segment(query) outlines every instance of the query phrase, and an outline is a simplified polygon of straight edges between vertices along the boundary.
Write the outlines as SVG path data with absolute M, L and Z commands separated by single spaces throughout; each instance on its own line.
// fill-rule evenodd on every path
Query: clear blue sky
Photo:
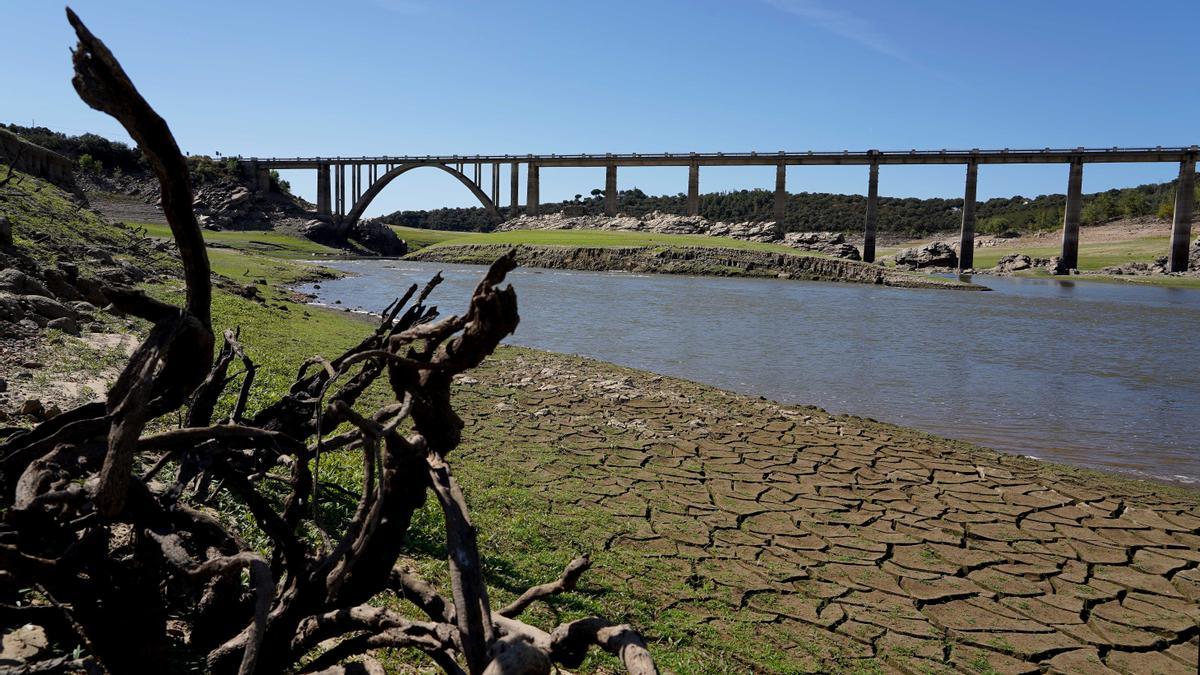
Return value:
M 1200 90 L 1196 67 L 1197 0 L 1152 2 L 1009 0 L 850 1 L 832 0 L 461 0 L 358 0 L 286 2 L 77 0 L 72 6 L 116 54 L 148 100 L 168 120 L 182 147 L 190 152 L 253 155 L 632 152 L 1187 145 L 1200 142 Z M 74 43 L 60 3 L 37 0 L 0 0 L 5 39 L 0 44 L 0 120 L 127 138 L 114 122 L 80 102 L 70 85 L 69 47 Z M 404 175 L 380 195 L 370 212 L 473 204 L 469 192 L 442 172 L 430 169 Z M 984 167 L 980 171 L 979 197 L 1064 192 L 1067 169 L 1059 166 Z M 962 168 L 958 167 L 883 167 L 880 193 L 898 196 L 960 196 Z M 865 167 L 791 168 L 788 190 L 862 193 L 866 183 Z M 1165 165 L 1087 166 L 1084 191 L 1171 179 L 1178 168 Z M 555 169 L 542 172 L 542 200 L 559 200 L 603 185 L 602 169 Z M 702 170 L 701 191 L 773 187 L 773 168 Z M 623 169 L 620 186 L 673 194 L 686 190 L 686 169 Z M 312 199 L 314 179 L 307 173 L 286 174 L 298 191 Z

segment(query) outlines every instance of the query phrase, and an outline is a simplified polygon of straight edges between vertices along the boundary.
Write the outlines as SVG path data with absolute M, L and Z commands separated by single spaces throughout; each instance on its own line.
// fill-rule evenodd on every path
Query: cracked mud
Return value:
M 600 546 L 651 561 L 671 579 L 607 569 L 608 583 L 657 600 L 664 610 L 681 610 L 720 633 L 750 634 L 783 657 L 789 671 L 825 672 L 870 667 L 869 672 L 1127 672 L 1196 673 L 1200 617 L 1200 496 L 1193 492 L 1050 465 L 866 420 L 732 394 L 695 384 L 573 357 L 510 349 L 455 387 L 467 405 L 463 414 L 482 447 L 501 445 L 522 464 L 526 485 L 564 508 L 600 509 L 611 517 L 613 532 Z M 746 669 L 763 669 L 752 660 L 736 655 Z

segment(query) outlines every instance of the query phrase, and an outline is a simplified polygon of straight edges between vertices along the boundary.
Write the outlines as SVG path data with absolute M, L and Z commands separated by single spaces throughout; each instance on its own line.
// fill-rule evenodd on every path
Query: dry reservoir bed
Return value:
M 845 672 L 1196 672 L 1200 607 L 1200 497 L 1194 492 L 1059 467 L 852 417 L 832 416 L 814 408 L 787 406 L 580 358 L 507 348 L 456 387 L 467 421 L 465 458 L 488 467 L 499 450 L 512 470 L 504 477 L 550 501 L 548 520 L 601 513 L 595 545 L 609 558 L 595 572 L 613 591 L 651 598 L 671 624 L 701 643 L 715 637 L 728 652 L 727 670 Z M 653 626 L 642 626 L 660 650 L 670 650 Z

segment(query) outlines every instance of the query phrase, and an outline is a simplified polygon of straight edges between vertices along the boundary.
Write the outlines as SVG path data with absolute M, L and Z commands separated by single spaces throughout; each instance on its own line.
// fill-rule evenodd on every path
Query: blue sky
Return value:
M 925 2 L 809 0 L 511 0 L 341 0 L 337 2 L 135 2 L 124 0 L 78 0 L 72 6 L 121 60 L 144 95 L 169 122 L 182 147 L 194 153 L 258 155 L 327 155 L 626 152 L 1191 145 L 1199 142 L 1195 28 L 1200 21 L 1200 2 L 1025 1 L 929 0 Z M 0 0 L 6 31 L 0 46 L 0 120 L 126 138 L 114 121 L 80 103 L 69 83 L 72 37 L 60 4 L 43 0 Z M 444 173 L 429 169 L 409 173 L 382 192 L 370 211 L 472 205 L 470 192 Z M 984 166 L 980 172 L 980 198 L 1064 191 L 1066 166 Z M 883 167 L 879 192 L 896 196 L 961 196 L 962 167 Z M 867 185 L 865 167 L 793 167 L 789 172 L 788 190 L 862 193 Z M 1163 165 L 1087 166 L 1084 191 L 1171 179 L 1178 167 Z M 603 169 L 555 169 L 542 171 L 542 200 L 562 199 L 603 185 Z M 701 191 L 773 187 L 772 168 L 703 169 Z M 686 190 L 686 168 L 621 170 L 620 186 L 671 194 Z M 312 198 L 314 181 L 308 173 L 287 173 L 298 192 Z

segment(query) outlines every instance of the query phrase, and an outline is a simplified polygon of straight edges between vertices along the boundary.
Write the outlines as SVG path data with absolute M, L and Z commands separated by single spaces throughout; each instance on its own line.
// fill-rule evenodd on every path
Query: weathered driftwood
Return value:
M 463 424 L 450 403 L 451 378 L 479 364 L 518 324 L 516 294 L 499 286 L 515 264 L 512 255 L 496 260 L 474 292 L 466 315 L 442 319 L 424 302 L 441 277 L 436 277 L 417 295 L 416 285 L 388 308 L 375 332 L 332 361 L 316 357 L 302 365 L 288 393 L 247 419 L 246 402 L 256 369 L 234 332 L 226 331 L 222 349 L 213 357 L 210 272 L 201 232 L 192 213 L 188 169 L 166 124 L 140 96 L 110 51 L 68 10 L 80 42 L 74 53 L 75 87 L 86 102 L 118 119 L 141 147 L 162 184 L 163 207 L 182 258 L 187 297 L 183 307 L 170 306 L 127 288 L 104 289 L 117 307 L 154 323 L 103 402 L 81 406 L 0 442 L 0 571 L 0 596 L 18 587 L 37 587 L 50 605 L 0 606 L 6 621 L 36 621 L 61 645 L 82 647 L 84 658 L 57 658 L 11 667 L 22 672 L 100 669 L 119 674 L 202 668 L 215 673 L 376 673 L 382 670 L 368 652 L 382 648 L 413 648 L 450 673 L 549 673 L 555 663 L 576 666 L 591 645 L 615 654 L 634 673 L 656 672 L 642 639 L 627 626 L 613 626 L 596 617 L 545 630 L 516 619 L 529 604 L 572 589 L 590 563 L 585 556 L 570 563 L 559 580 L 533 588 L 499 611 L 491 610 L 472 522 L 447 458 L 458 444 Z M 431 489 L 444 513 L 451 585 L 450 598 L 397 563 L 407 528 Z M 334 451 L 361 453 L 364 478 L 359 493 L 325 487 L 339 499 L 353 496 L 357 504 L 351 521 L 333 531 L 315 520 L 320 454 Z M 270 543 L 262 556 L 203 506 L 219 492 L 241 502 Z M 353 407 L 363 391 L 384 374 L 396 402 L 366 415 Z M 369 603 L 381 593 L 408 600 L 428 617 L 420 621 Z M 239 393 L 230 418 L 213 424 L 218 399 L 234 385 Z M 168 415 L 183 420 L 181 427 L 147 434 L 147 424 Z M 262 485 L 286 485 L 287 496 L 279 501 Z M 237 360 L 245 367 L 239 376 L 228 372 Z M 345 422 L 351 431 L 328 435 Z

